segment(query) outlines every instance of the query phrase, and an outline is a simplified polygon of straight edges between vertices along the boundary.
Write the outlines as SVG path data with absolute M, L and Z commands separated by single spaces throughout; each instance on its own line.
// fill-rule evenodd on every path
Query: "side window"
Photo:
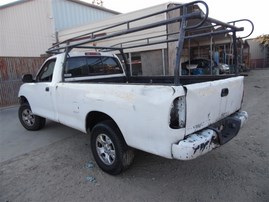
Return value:
M 72 58 L 68 58 L 66 64 L 65 72 L 65 76 L 66 78 L 71 77 L 77 77 L 88 76 L 89 72 L 89 70 L 86 59 L 85 57 L 74 57 Z
M 89 66 L 89 75 L 92 76 L 96 75 L 100 75 L 104 74 L 105 71 L 102 63 L 101 57 L 88 57 L 87 60 L 87 62 Z
M 37 76 L 36 80 L 39 82 L 50 82 L 52 81 L 53 73 L 56 61 L 56 59 L 51 59 L 53 60 L 50 60 L 46 62 Z
M 123 73 L 122 69 L 118 62 L 115 58 L 109 57 L 102 57 L 103 64 L 104 68 L 104 72 L 107 74 L 114 74 Z
M 77 57 L 67 58 L 65 70 L 64 75 L 65 78 L 84 77 L 89 76 L 105 75 L 110 74 L 116 74 L 123 73 L 123 71 L 119 63 L 115 58 L 111 57 L 106 57 L 94 56 L 88 57 L 82 56 L 84 57 Z

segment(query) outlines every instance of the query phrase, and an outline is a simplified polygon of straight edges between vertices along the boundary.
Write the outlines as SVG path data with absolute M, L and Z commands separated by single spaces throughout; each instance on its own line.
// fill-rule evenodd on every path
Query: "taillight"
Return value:
M 184 128 L 186 124 L 186 100 L 185 96 L 182 96 L 177 98 L 173 101 L 170 113 L 170 127 L 174 129 Z

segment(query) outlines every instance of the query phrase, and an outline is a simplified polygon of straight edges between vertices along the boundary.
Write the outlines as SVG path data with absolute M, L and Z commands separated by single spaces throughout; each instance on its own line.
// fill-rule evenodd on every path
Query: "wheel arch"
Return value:
M 85 124 L 86 130 L 92 131 L 93 127 L 97 124 L 103 121 L 109 120 L 113 121 L 116 126 L 117 126 L 120 131 L 121 131 L 118 126 L 116 122 L 115 122 L 113 118 L 105 113 L 98 111 L 92 111 L 88 113 L 86 117 Z
M 122 132 L 115 120 L 110 116 L 105 113 L 98 111 L 92 111 L 88 113 L 86 117 L 86 125 L 85 123 L 86 130 L 88 133 L 91 132 L 95 125 L 101 122 L 109 120 L 113 122 L 119 131 L 120 131 L 121 135 L 120 135 L 123 140 L 125 144 L 126 145 L 127 145 L 126 141 Z
M 29 102 L 25 96 L 21 96 L 17 99 L 19 99 L 19 103 L 20 105 L 25 104 L 29 104 Z

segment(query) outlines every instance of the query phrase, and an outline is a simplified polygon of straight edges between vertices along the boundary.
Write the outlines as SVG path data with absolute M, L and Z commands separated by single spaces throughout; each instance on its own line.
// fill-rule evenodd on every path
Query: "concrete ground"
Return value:
M 20 123 L 17 115 L 18 111 L 18 107 L 13 107 L 0 110 L 0 162 L 6 161 L 22 154 L 28 153 L 34 150 L 39 148 L 44 147 L 53 143 L 69 137 L 80 133 L 80 132 L 51 121 L 47 121 L 46 128 L 37 132 L 30 132 L 24 129 Z
M 101 171 L 94 162 L 89 145 L 89 137 L 82 133 L 57 123 L 48 122 L 43 130 L 36 132 L 28 132 L 21 126 L 17 117 L 17 107 L 6 109 L 0 109 L 0 201 L 95 201 L 206 201 L 229 201 L 244 202 L 269 201 L 269 70 L 257 70 L 250 72 L 245 82 L 245 96 L 243 107 L 249 114 L 249 120 L 247 124 L 233 140 L 222 147 L 210 153 L 195 160 L 183 162 L 184 161 L 171 160 L 138 151 L 134 162 L 130 169 L 118 176 L 111 176 Z

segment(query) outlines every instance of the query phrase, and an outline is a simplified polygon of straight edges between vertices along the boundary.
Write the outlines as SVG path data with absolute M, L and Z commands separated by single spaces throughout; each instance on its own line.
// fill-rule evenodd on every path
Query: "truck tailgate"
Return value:
M 187 105 L 186 106 L 187 110 L 186 117 L 186 135 L 190 134 L 203 128 L 224 118 L 240 109 L 243 95 L 243 83 L 244 77 L 242 76 L 241 76 L 201 83 L 186 85 L 184 86 L 187 90 L 186 101 Z

